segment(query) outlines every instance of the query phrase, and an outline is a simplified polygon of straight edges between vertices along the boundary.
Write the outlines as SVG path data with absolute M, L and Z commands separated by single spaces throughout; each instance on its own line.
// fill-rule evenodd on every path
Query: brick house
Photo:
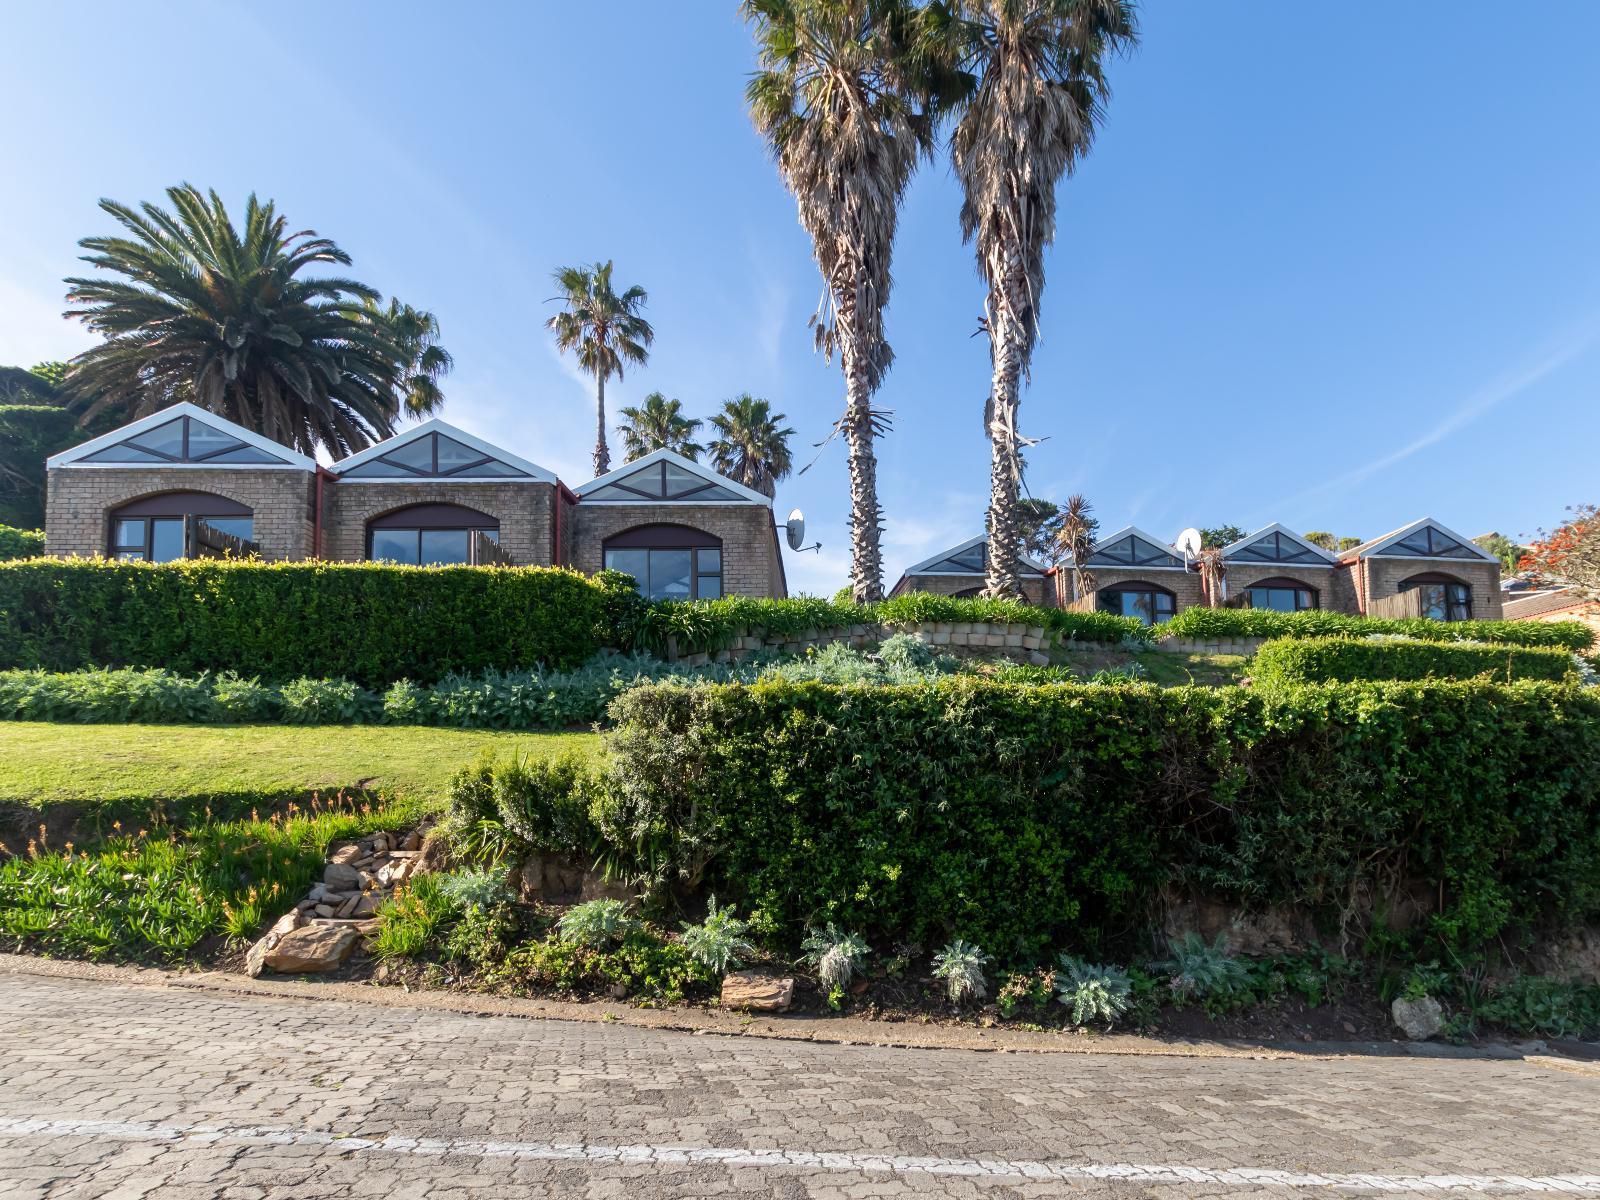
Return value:
M 1424 518 L 1337 555 L 1325 550 L 1279 524 L 1268 525 L 1222 549 L 1223 573 L 1216 605 L 1291 611 L 1314 609 L 1382 616 L 1422 616 L 1442 620 L 1501 619 L 1499 560 L 1431 518 Z M 1080 611 L 1100 610 L 1138 617 L 1147 624 L 1158 624 L 1189 607 L 1209 604 L 1196 563 L 1173 546 L 1131 525 L 1099 539 L 1085 561 L 1090 583 L 1083 596 L 1075 595 L 1071 566 L 1053 571 L 1058 605 Z
M 987 569 L 988 537 L 981 534 L 907 568 L 888 593 L 891 597 L 912 591 L 959 597 L 976 597 L 984 586 Z M 1054 594 L 1045 566 L 1024 557 L 1021 584 L 1028 602 L 1042 606 L 1053 606 Z
M 46 538 L 48 553 L 161 561 L 239 548 L 272 560 L 385 561 L 419 565 L 567 565 L 591 573 L 609 565 L 635 575 L 646 593 L 656 597 L 785 596 L 786 583 L 770 498 L 669 451 L 658 451 L 573 491 L 551 471 L 438 420 L 427 421 L 328 467 L 186 402 L 139 420 L 48 459 Z

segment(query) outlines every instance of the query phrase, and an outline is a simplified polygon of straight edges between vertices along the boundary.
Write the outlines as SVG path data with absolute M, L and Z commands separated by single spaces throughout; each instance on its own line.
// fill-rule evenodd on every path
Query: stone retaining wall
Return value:
M 1039 665 L 1049 664 L 1048 652 L 1056 637 L 1042 626 L 1020 624 L 925 622 L 889 624 L 865 624 L 822 630 L 806 630 L 795 636 L 769 635 L 757 628 L 735 636 L 727 648 L 713 652 L 684 652 L 679 649 L 674 638 L 669 640 L 667 659 L 696 666 L 714 662 L 737 662 L 759 652 L 799 656 L 811 649 L 842 642 L 857 649 L 875 645 L 896 634 L 909 634 L 939 651 L 961 657 L 1003 657 Z
M 1155 649 L 1172 653 L 1195 654 L 1228 654 L 1252 657 L 1267 639 L 1256 637 L 1242 637 L 1244 638 L 1204 639 L 1170 638 L 1156 643 Z

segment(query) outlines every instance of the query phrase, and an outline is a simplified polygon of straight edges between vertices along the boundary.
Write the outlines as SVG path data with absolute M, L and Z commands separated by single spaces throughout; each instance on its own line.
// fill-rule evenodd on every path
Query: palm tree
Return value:
M 708 445 L 714 470 L 770 497 L 775 496 L 776 484 L 789 475 L 792 469 L 792 459 L 787 440 L 795 431 L 779 426 L 786 418 L 784 413 L 771 413 L 769 402 L 746 393 L 724 402 L 722 411 L 709 419 L 718 436 Z
M 291 233 L 272 203 L 248 197 L 242 230 L 235 227 L 220 197 L 186 184 L 166 191 L 175 213 L 146 202 L 137 210 L 106 199 L 99 205 L 133 236 L 84 238 L 85 261 L 115 277 L 68 278 L 70 313 L 106 340 L 71 362 L 66 385 L 84 407 L 86 423 L 107 410 L 139 417 L 183 398 L 309 455 L 321 446 L 338 458 L 392 434 L 402 397 L 403 352 L 385 327 L 362 316 L 363 304 L 380 300 L 376 290 L 346 277 L 303 274 L 311 266 L 349 265 L 349 255 L 308 229 Z
M 616 428 L 624 443 L 624 462 L 631 462 L 658 449 L 669 449 L 692 460 L 697 460 L 704 447 L 692 440 L 704 422 L 682 416 L 680 400 L 666 398 L 661 392 L 651 392 L 645 397 L 641 407 L 623 407 L 620 411 L 625 423 Z
M 611 281 L 613 264 L 609 261 L 588 266 L 564 267 L 553 273 L 565 310 L 548 319 L 547 326 L 555 333 L 559 351 L 574 351 L 580 368 L 597 380 L 597 437 L 593 460 L 596 477 L 610 470 L 610 455 L 606 440 L 605 387 L 609 377 L 624 378 L 624 363 L 645 364 L 654 335 L 651 325 L 640 313 L 648 299 L 646 291 L 636 285 L 616 294 Z
M 824 303 L 813 321 L 818 348 L 830 355 L 837 348 L 845 381 L 847 407 L 834 428 L 846 439 L 851 491 L 852 587 L 857 601 L 882 599 L 881 514 L 877 493 L 873 438 L 888 426 L 884 415 L 871 409 L 871 398 L 893 358 L 882 327 L 891 284 L 891 260 L 899 203 L 920 159 L 933 153 L 934 81 L 914 51 L 914 8 L 903 0 L 743 0 L 743 12 L 754 27 L 760 68 L 747 85 L 747 99 L 754 123 L 769 144 L 786 185 L 797 199 L 799 220 L 809 236 L 825 283 Z
M 1018 511 L 1022 440 L 1017 426 L 1021 391 L 1038 335 L 1040 299 L 1044 283 L 1043 253 L 1056 234 L 1056 185 L 1089 151 L 1109 91 L 1103 65 L 1110 54 L 1136 44 L 1135 10 L 1131 0 L 949 0 L 929 12 L 966 81 L 951 145 L 953 166 L 965 192 L 960 221 L 965 239 L 975 243 L 979 268 L 987 284 L 985 323 L 991 342 L 992 376 L 986 423 L 991 445 L 991 490 L 987 595 L 1021 597 Z
M 367 317 L 384 324 L 403 356 L 404 371 L 400 387 L 406 415 L 419 418 L 433 414 L 443 406 L 444 396 L 438 380 L 453 369 L 453 357 L 439 344 L 440 326 L 435 314 L 392 299 L 385 309 L 370 301 L 363 307 Z
M 1074 587 L 1074 598 L 1082 600 L 1093 588 L 1094 582 L 1086 564 L 1091 553 L 1100 522 L 1093 514 L 1092 504 L 1081 494 L 1072 494 L 1062 509 L 1058 533 L 1058 546 L 1071 565 Z

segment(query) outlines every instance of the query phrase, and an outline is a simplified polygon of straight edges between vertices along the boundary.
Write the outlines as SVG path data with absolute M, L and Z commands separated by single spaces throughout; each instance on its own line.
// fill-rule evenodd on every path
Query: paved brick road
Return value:
M 658 1196 L 890 1197 L 908 1193 L 1024 1197 L 1086 1191 L 1127 1197 L 1542 1189 L 1600 1195 L 1600 1077 L 1517 1061 L 1403 1059 L 1267 1060 L 913 1051 L 714 1037 L 624 1027 L 491 1017 L 11 974 L 0 976 L 0 1197 L 309 1197 Z

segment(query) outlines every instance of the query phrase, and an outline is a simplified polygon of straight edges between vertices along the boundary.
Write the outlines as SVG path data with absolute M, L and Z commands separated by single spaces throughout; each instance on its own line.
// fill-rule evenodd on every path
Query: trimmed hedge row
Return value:
M 1419 618 L 1379 618 L 1319 610 L 1288 613 L 1255 609 L 1212 608 L 1198 606 L 1185 609 L 1159 627 L 1159 636 L 1204 640 L 1250 638 L 1316 638 L 1344 635 L 1397 634 L 1431 642 L 1470 641 L 1563 648 L 1574 652 L 1588 650 L 1594 641 L 1594 632 L 1581 622 L 1495 621 L 1440 622 Z
M 714 601 L 680 602 L 667 601 L 650 604 L 639 620 L 633 644 L 660 654 L 665 651 L 669 636 L 683 649 L 716 651 L 727 646 L 734 637 L 750 629 L 762 629 L 770 635 L 797 637 L 805 632 L 835 630 L 863 624 L 927 622 L 972 623 L 982 622 L 1041 626 L 1065 638 L 1116 645 L 1129 641 L 1149 644 L 1154 634 L 1137 619 L 1097 612 L 1081 613 L 1035 607 L 1012 601 L 909 593 L 867 606 L 812 597 L 779 600 L 732 596 Z
M 45 536 L 42 531 L 15 528 L 9 525 L 0 524 L 0 561 L 6 561 L 34 557 L 44 553 Z
M 176 672 L 228 671 L 280 681 L 303 677 L 343 677 L 368 686 L 383 686 L 402 677 L 429 683 L 449 673 L 544 666 L 575 667 L 607 643 L 612 627 L 633 596 L 631 586 L 612 573 L 592 579 L 567 570 L 540 568 L 415 568 L 375 564 L 267 563 L 209 560 L 155 565 L 82 559 L 0 562 L 0 668 L 163 667 Z
M 1522 679 L 1556 682 L 1577 678 L 1573 655 L 1568 651 L 1551 648 L 1406 640 L 1374 640 L 1341 637 L 1313 639 L 1277 639 L 1263 644 L 1251 663 L 1251 674 L 1257 683 L 1307 683 L 1332 681 L 1453 679 L 1458 680 L 1488 677 L 1504 683 Z
M 934 684 L 863 689 L 816 684 L 637 688 L 616 700 L 606 798 L 596 814 L 613 856 L 640 878 L 703 888 L 754 911 L 788 937 L 825 919 L 864 933 L 875 946 L 968 937 L 1006 960 L 1024 959 L 1054 944 L 1112 947 L 1145 931 L 1165 885 L 1187 885 L 1241 906 L 1300 906 L 1330 926 L 1358 930 L 1396 892 L 1444 899 L 1426 927 L 1437 939 L 1464 946 L 1549 923 L 1569 925 L 1600 915 L 1600 694 L 1546 684 L 1432 683 L 1342 684 L 1280 689 L 1030 686 L 958 678 Z

